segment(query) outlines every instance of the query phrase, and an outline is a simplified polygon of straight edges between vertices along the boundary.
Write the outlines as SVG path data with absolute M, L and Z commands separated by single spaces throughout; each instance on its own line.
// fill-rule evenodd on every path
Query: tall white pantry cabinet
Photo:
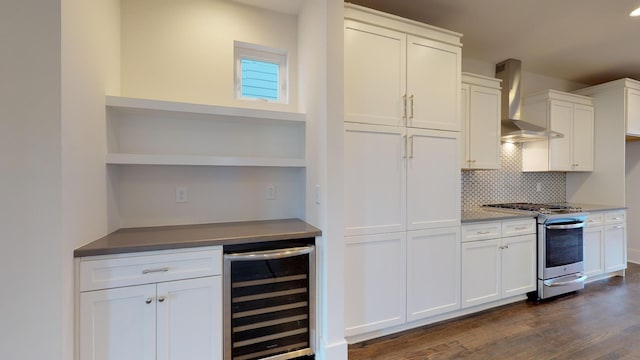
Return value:
M 417 321 L 460 308 L 460 141 L 461 47 L 459 34 L 350 4 L 345 4 L 345 89 L 344 142 L 345 190 L 344 194 L 345 254 L 345 335 L 353 340 L 365 336 L 376 336 L 396 330 L 419 325 Z

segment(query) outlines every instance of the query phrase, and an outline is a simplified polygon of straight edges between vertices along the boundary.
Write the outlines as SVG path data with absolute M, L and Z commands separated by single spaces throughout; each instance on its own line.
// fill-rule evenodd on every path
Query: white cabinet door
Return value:
M 468 168 L 473 169 L 500 169 L 500 163 L 500 90 L 477 86 L 471 86 L 470 90 L 469 109 L 469 121 L 467 131 L 468 143 Z
M 415 231 L 409 231 L 407 238 L 407 321 L 412 321 L 452 311 L 460 308 L 460 227 Z
M 406 172 L 405 165 L 406 149 L 405 128 L 362 124 L 345 123 L 344 150 L 344 213 L 345 235 L 351 235 L 396 232 L 406 230 Z
M 604 230 L 605 234 L 604 255 L 605 255 L 604 260 L 605 272 L 610 272 L 625 269 L 627 268 L 626 259 L 626 228 L 624 223 L 606 225 Z
M 432 228 L 460 226 L 460 187 L 459 144 L 459 132 L 453 132 L 414 129 L 408 129 L 407 193 L 407 230 L 416 230 Z
M 470 99 L 471 85 L 463 83 L 461 86 L 461 120 L 462 130 L 460 140 L 460 164 L 463 169 L 469 168 L 471 163 L 471 158 L 469 142 L 470 140 L 470 111 L 469 107 Z
M 572 160 L 571 169 L 574 171 L 593 171 L 594 145 L 594 107 L 574 104 L 572 140 Z
M 462 243 L 461 257 L 462 267 L 461 282 L 462 280 L 462 308 L 478 305 L 500 299 L 501 294 L 500 281 L 500 276 L 502 275 L 500 253 L 501 239 L 494 239 L 492 240 L 485 240 Z
M 406 317 L 406 232 L 398 233 L 345 237 L 345 336 L 351 336 L 361 334 L 405 323 Z
M 523 110 L 527 120 L 563 134 L 563 138 L 553 138 L 547 141 L 536 141 L 523 144 L 523 171 L 592 171 L 594 154 L 594 108 L 591 98 L 552 90 L 547 90 L 525 98 Z
M 158 360 L 179 360 L 183 359 L 204 360 L 215 360 L 222 359 L 223 354 L 222 339 L 222 277 L 218 276 L 208 277 L 161 283 L 157 284 L 157 332 Z
M 406 86 L 406 34 L 353 21 L 345 20 L 344 65 L 344 99 L 345 121 L 386 125 L 404 125 L 404 98 Z
M 460 111 L 461 57 L 461 48 L 418 37 L 409 35 L 407 39 L 407 91 L 408 101 L 407 110 L 408 126 L 422 128 L 456 131 L 461 131 Z
M 156 284 L 151 284 L 80 293 L 80 322 L 79 337 L 80 359 L 85 360 L 156 360 Z
M 625 89 L 626 93 L 626 133 L 630 135 L 640 136 L 640 92 L 639 90 L 627 88 Z
M 604 230 L 602 224 L 598 226 L 589 226 L 585 227 L 583 240 L 584 248 L 584 273 L 589 277 L 604 273 Z
M 565 137 L 551 139 L 549 142 L 549 164 L 550 170 L 561 171 L 571 170 L 572 136 L 572 128 L 573 104 L 564 101 L 550 100 L 550 126 L 551 130 L 562 133 Z
M 501 248 L 502 267 L 501 271 L 502 275 L 501 291 L 502 297 L 508 297 L 525 293 L 536 290 L 536 235 L 532 234 L 502 238 L 502 250 Z

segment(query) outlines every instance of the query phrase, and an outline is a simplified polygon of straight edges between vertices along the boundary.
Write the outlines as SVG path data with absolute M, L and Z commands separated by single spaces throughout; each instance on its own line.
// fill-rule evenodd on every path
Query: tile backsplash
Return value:
M 503 143 L 501 152 L 502 158 L 502 167 L 498 170 L 462 170 L 462 210 L 468 210 L 484 204 L 512 202 L 538 202 L 542 203 L 555 202 L 564 202 L 566 198 L 566 177 L 564 172 L 522 172 L 522 144 L 515 144 Z M 536 191 L 539 182 L 541 191 Z

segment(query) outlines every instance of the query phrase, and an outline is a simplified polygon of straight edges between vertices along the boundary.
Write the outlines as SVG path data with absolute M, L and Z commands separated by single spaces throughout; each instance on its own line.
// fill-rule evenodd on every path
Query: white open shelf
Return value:
M 131 165 L 183 165 L 216 166 L 305 167 L 305 132 L 306 118 L 304 114 L 296 113 L 174 102 L 113 96 L 106 96 L 107 114 L 107 139 L 108 145 L 107 164 Z
M 254 166 L 277 167 L 305 167 L 306 163 L 304 159 L 270 158 L 250 157 L 234 157 L 212 156 L 188 155 L 171 155 L 137 154 L 111 153 L 107 155 L 107 164 L 134 165 L 183 165 L 206 166 Z
M 229 117 L 251 119 L 261 119 L 273 121 L 287 121 L 300 122 L 304 123 L 306 120 L 306 115 L 302 113 L 275 111 L 233 107 L 178 102 L 136 98 L 113 96 L 106 96 L 106 106 L 123 110 L 127 109 L 138 112 L 173 112 L 187 114 L 211 115 Z

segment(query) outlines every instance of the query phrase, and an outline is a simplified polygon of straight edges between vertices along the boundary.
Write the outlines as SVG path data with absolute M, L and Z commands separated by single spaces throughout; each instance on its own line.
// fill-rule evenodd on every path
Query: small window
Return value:
M 235 86 L 236 98 L 240 99 L 255 100 L 260 100 L 278 103 L 288 103 L 288 88 L 287 84 L 288 78 L 287 56 L 286 52 L 280 50 L 252 44 L 244 43 L 236 41 L 234 50 L 235 56 Z

